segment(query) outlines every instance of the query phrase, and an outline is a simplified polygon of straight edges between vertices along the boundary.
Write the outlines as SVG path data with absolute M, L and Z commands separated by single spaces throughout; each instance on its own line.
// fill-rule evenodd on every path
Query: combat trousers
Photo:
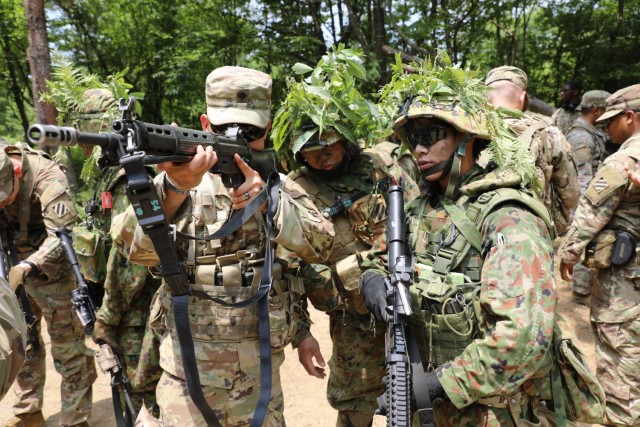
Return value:
M 631 322 L 617 323 L 595 323 L 596 337 L 596 367 L 597 376 L 603 386 L 606 396 L 606 414 L 609 421 L 612 425 L 629 426 L 636 426 L 640 424 L 640 319 Z
M 581 295 L 590 295 L 592 291 L 592 286 L 594 278 L 595 273 L 585 266 L 580 263 L 574 265 L 573 278 L 573 291 Z
M 158 404 L 160 408 L 161 422 L 164 427 L 207 427 L 205 420 L 189 396 L 186 381 L 165 371 L 159 381 L 156 394 Z M 245 427 L 250 425 L 258 401 L 260 388 L 258 383 L 247 388 L 240 387 L 222 388 L 207 386 L 202 386 L 203 393 L 207 401 L 214 411 L 221 425 L 225 427 Z M 284 399 L 281 386 L 280 373 L 280 368 L 284 360 L 284 351 L 272 351 L 272 381 L 271 398 L 263 426 L 268 427 L 285 427 L 284 412 Z M 259 360 L 259 352 L 256 344 L 254 355 L 246 354 L 242 356 L 257 361 Z M 237 383 L 241 383 L 243 378 L 237 378 Z
M 327 397 L 331 406 L 339 411 L 337 426 L 367 427 L 371 423 L 374 413 L 377 408 L 376 398 L 383 394 L 385 390 L 382 381 L 386 372 L 385 357 L 385 339 L 386 323 L 377 321 L 373 329 L 371 323 L 371 316 L 339 311 L 330 312 L 330 333 L 333 345 L 332 356 L 329 362 L 330 373 L 327 388 Z
M 92 384 L 97 376 L 93 359 L 93 354 L 84 344 L 84 330 L 71 303 L 71 292 L 75 286 L 75 282 L 70 273 L 70 267 L 62 267 L 62 274 L 52 281 L 46 282 L 33 278 L 28 279 L 26 289 L 32 303 L 32 310 L 40 326 L 41 317 L 45 319 L 50 337 L 52 357 L 56 371 L 62 376 L 61 387 L 61 404 L 60 425 L 75 425 L 89 419 L 92 405 Z M 45 350 L 39 325 L 38 332 L 39 349 L 28 351 L 28 359 L 19 373 L 13 388 L 17 398 L 14 408 L 14 415 L 30 413 L 42 410 L 43 404 L 43 393 L 46 375 L 45 358 Z

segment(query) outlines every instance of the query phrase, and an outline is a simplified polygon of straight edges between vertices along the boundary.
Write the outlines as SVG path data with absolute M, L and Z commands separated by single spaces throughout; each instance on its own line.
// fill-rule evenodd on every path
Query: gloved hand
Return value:
M 25 263 L 20 263 L 10 269 L 9 276 L 9 284 L 12 290 L 16 293 L 20 286 L 25 285 L 26 280 L 29 275 L 31 271 L 31 267 Z
M 364 298 L 365 303 L 370 312 L 373 314 L 376 320 L 388 322 L 390 318 L 390 315 L 385 308 L 388 306 L 387 299 L 387 293 L 383 275 L 371 271 L 367 271 L 361 278 L 360 283 L 360 292 Z
M 122 350 L 118 344 L 117 335 L 117 327 L 110 325 L 105 324 L 104 322 L 98 319 L 95 323 L 92 335 L 92 340 L 98 345 L 103 343 L 109 345 L 115 353 L 122 356 Z

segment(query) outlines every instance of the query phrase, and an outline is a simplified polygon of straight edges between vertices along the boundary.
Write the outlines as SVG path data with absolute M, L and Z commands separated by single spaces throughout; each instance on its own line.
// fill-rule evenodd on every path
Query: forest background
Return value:
M 65 58 L 103 79 L 121 72 L 136 92 L 144 93 L 141 119 L 153 123 L 176 122 L 185 127 L 200 128 L 199 115 L 205 111 L 204 82 L 209 72 L 218 66 L 235 65 L 250 67 L 269 73 L 274 79 L 273 105 L 276 109 L 286 94 L 286 78 L 292 75 L 291 67 L 296 61 L 313 66 L 331 45 L 342 43 L 348 47 L 359 47 L 365 52 L 369 81 L 362 91 L 373 95 L 379 86 L 387 82 L 394 52 L 402 52 L 407 61 L 416 57 L 425 58 L 439 48 L 446 50 L 454 63 L 478 69 L 482 74 L 496 66 L 510 64 L 526 70 L 529 75 L 529 93 L 555 106 L 559 101 L 559 90 L 565 80 L 581 80 L 585 89 L 615 90 L 640 81 L 640 0 L 594 1 L 558 0 L 543 1 L 471 0 L 225 0 L 0 0 L 0 136 L 11 142 L 24 140 L 25 130 L 34 122 L 56 124 L 55 108 L 37 101 L 51 70 L 51 62 Z

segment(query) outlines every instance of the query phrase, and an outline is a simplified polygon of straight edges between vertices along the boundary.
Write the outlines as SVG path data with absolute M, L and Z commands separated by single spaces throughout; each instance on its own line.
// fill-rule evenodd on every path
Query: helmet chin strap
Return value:
M 453 161 L 453 166 L 450 173 L 446 191 L 445 196 L 447 199 L 452 200 L 454 195 L 454 191 L 457 184 L 458 179 L 460 175 L 461 161 L 465 155 L 467 146 L 473 136 L 472 134 L 465 134 L 463 139 L 458 146 L 451 160 Z

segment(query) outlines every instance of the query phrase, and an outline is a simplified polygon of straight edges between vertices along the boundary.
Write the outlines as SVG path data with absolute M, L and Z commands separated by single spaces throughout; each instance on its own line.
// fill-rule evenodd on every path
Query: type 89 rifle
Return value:
M 251 149 L 239 128 L 231 127 L 225 136 L 218 135 L 211 132 L 166 125 L 150 124 L 133 118 L 135 98 L 119 100 L 119 108 L 122 113 L 122 118 L 112 123 L 112 132 L 99 134 L 79 131 L 72 127 L 64 127 L 36 124 L 29 127 L 27 134 L 29 142 L 41 146 L 69 146 L 77 144 L 96 145 L 101 147 L 102 153 L 98 163 L 101 168 L 119 165 L 120 159 L 127 154 L 144 153 L 144 164 L 155 164 L 168 161 L 179 163 L 191 161 L 199 144 L 204 147 L 211 146 L 217 154 L 218 160 L 209 172 L 221 175 L 224 185 L 228 188 L 236 188 L 242 184 L 244 177 L 234 160 L 234 154 L 238 154 L 253 169 L 259 172 L 265 182 L 276 169 L 276 154 L 274 149 L 259 151 Z

